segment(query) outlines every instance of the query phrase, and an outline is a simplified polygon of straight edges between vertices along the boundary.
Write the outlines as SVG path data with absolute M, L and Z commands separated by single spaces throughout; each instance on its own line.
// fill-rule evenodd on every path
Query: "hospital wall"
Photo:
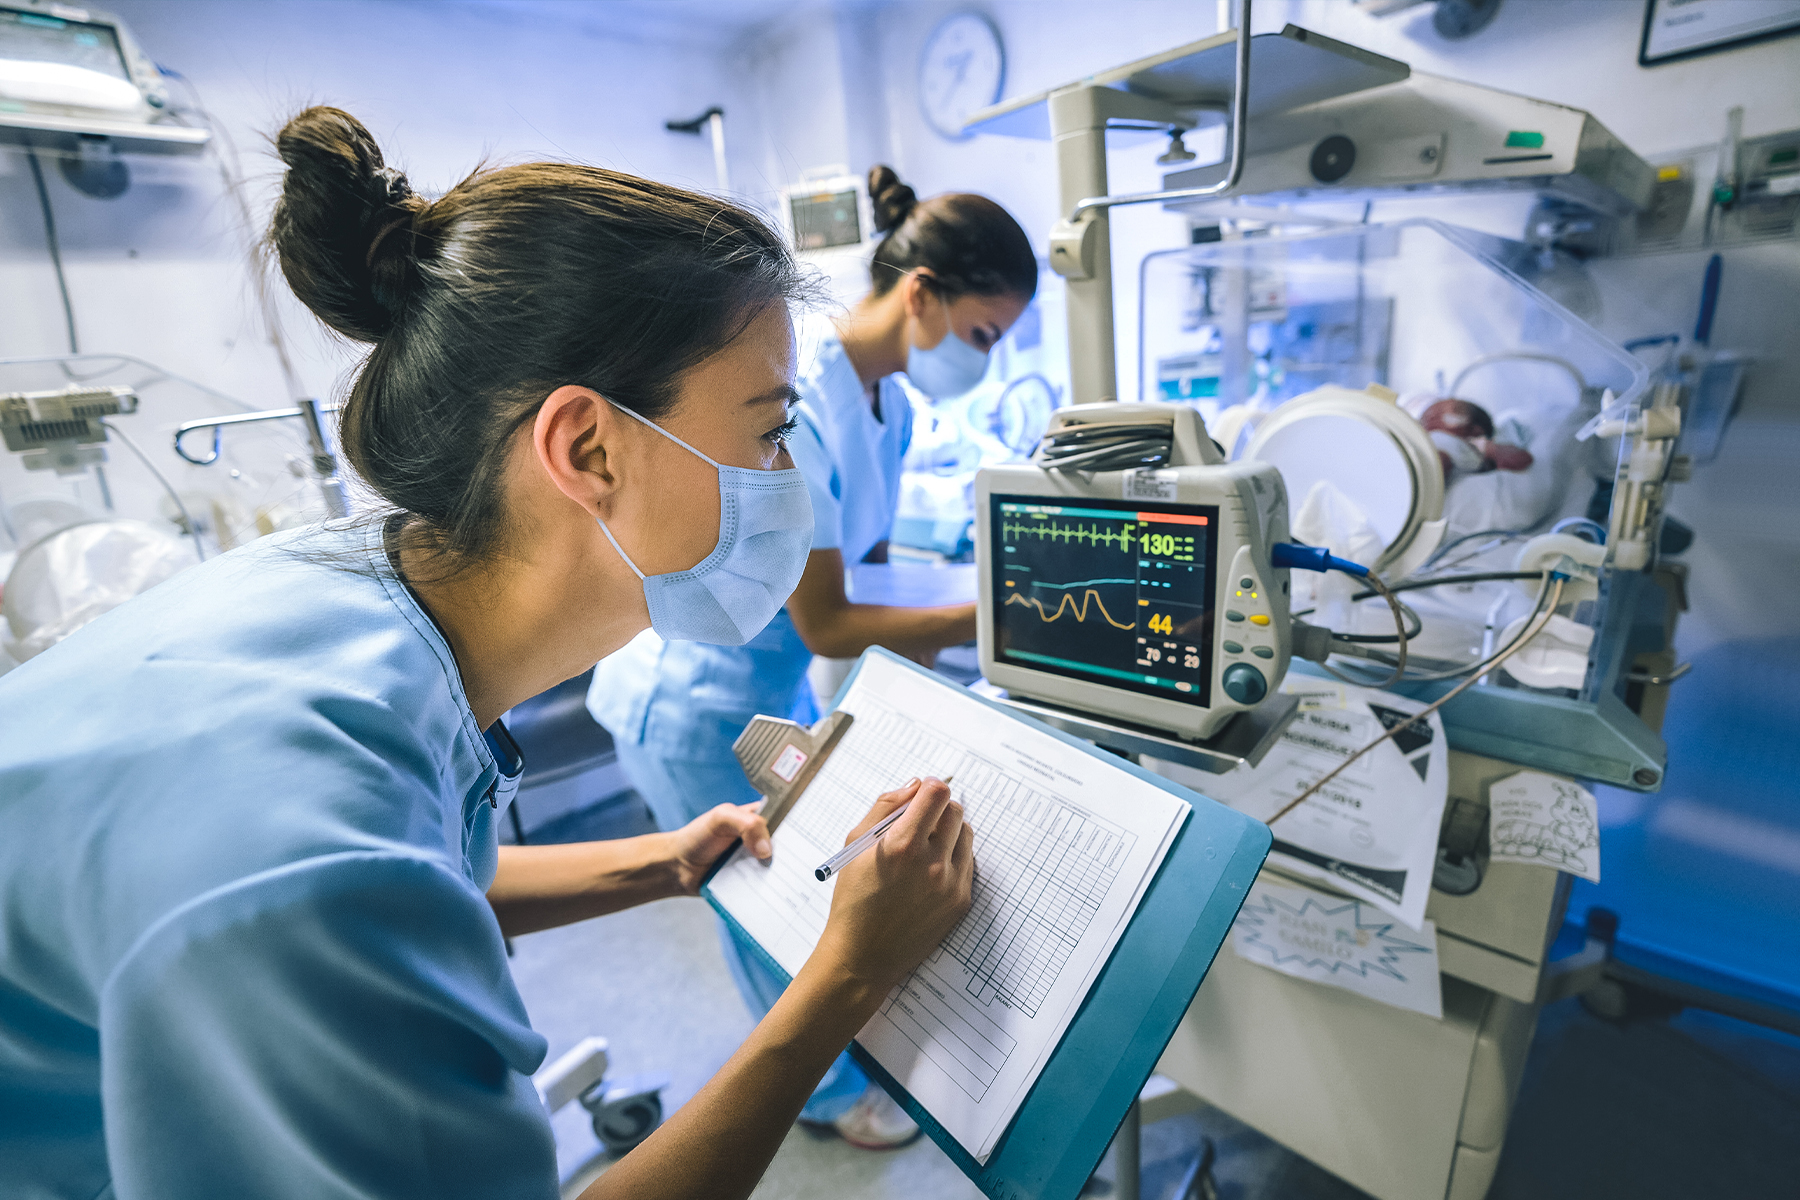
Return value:
M 70 189 L 47 159 L 46 168 L 83 350 L 136 355 L 261 407 L 290 402 L 255 306 L 244 254 L 272 205 L 280 174 L 269 139 L 285 118 L 308 103 L 332 103 L 360 116 L 421 192 L 443 191 L 481 162 L 556 158 L 589 162 L 698 188 L 715 185 L 710 145 L 705 139 L 668 133 L 662 122 L 690 117 L 713 103 L 740 108 L 710 46 L 625 40 L 592 18 L 598 5 L 496 6 L 459 2 L 320 0 L 110 0 L 153 59 L 191 81 L 213 117 L 221 142 L 236 147 L 257 229 L 246 229 L 219 173 L 218 158 L 130 159 L 133 186 L 118 200 L 93 200 Z M 66 348 L 63 322 L 30 175 L 23 155 L 0 152 L 0 262 L 7 284 L 0 292 L 0 356 L 60 353 Z M 339 390 L 358 351 L 322 334 L 319 325 L 277 285 L 284 326 L 305 389 L 323 397 Z M 170 81 L 178 102 L 192 99 L 182 82 Z

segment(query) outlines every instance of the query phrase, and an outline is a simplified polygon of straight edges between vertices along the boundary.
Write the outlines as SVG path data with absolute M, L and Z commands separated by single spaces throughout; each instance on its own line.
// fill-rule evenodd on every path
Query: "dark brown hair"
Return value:
M 356 378 L 341 419 L 341 446 L 352 467 L 386 502 L 407 515 L 406 538 L 432 551 L 452 571 L 491 555 L 506 528 L 500 476 L 512 437 L 558 386 L 578 383 L 652 420 L 669 409 L 682 373 L 731 342 L 766 306 L 786 303 L 801 293 L 800 277 L 780 238 L 762 219 L 728 202 L 602 168 L 545 162 L 476 171 L 434 202 L 416 194 L 357 119 L 336 108 L 312 106 L 286 122 L 275 143 L 287 170 L 269 237 L 285 278 L 303 303 L 338 334 L 375 346 Z
M 1034 296 L 1038 279 L 1037 261 L 1026 233 L 1002 206 L 983 196 L 966 193 L 942 194 L 921 202 L 890 166 L 879 165 L 871 169 L 867 178 L 876 232 L 886 234 L 876 249 L 871 266 L 872 291 L 878 296 L 889 292 L 903 276 L 921 267 L 929 269 L 938 291 L 949 299 L 963 294 L 1016 295 L 1027 301 Z

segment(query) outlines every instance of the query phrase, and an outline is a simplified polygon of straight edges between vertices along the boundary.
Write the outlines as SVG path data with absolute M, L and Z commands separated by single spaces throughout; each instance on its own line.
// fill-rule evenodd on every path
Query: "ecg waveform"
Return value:
M 1118 622 L 1108 612 L 1095 589 L 1087 588 L 1078 603 L 1068 591 L 1063 593 L 1054 613 L 1048 615 L 1042 602 L 1016 593 L 1009 595 L 1005 603 L 1009 605 L 1020 604 L 1035 607 L 1042 622 L 1050 623 L 1060 619 L 1066 611 L 1073 611 L 1077 623 L 1086 623 L 1089 607 L 1097 607 L 1103 619 L 1115 628 L 1123 630 L 1135 630 L 1136 624 Z
M 1007 537 L 1029 536 L 1040 540 L 1059 541 L 1065 544 L 1084 544 L 1097 547 L 1103 545 L 1111 547 L 1116 543 L 1118 551 L 1128 554 L 1132 552 L 1132 543 L 1138 539 L 1135 527 L 1128 524 L 1116 529 L 1093 528 L 1083 525 L 1064 525 L 1051 521 L 1032 521 L 1019 523 L 1002 523 L 1003 535 Z

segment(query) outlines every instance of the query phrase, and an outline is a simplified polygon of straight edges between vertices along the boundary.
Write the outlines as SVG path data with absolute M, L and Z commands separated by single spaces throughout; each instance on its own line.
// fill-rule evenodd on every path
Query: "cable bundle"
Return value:
M 1092 472 L 1152 468 L 1167 464 L 1172 457 L 1173 423 L 1095 422 L 1062 426 L 1045 434 L 1032 461 L 1047 470 Z

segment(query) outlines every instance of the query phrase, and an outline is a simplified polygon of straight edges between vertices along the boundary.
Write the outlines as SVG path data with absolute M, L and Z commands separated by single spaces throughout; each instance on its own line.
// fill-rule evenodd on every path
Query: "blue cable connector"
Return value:
M 1293 543 L 1277 543 L 1272 547 L 1271 562 L 1274 567 L 1285 569 L 1303 569 L 1321 572 L 1338 570 L 1357 577 L 1367 577 L 1370 569 L 1350 560 L 1334 556 L 1324 549 Z

